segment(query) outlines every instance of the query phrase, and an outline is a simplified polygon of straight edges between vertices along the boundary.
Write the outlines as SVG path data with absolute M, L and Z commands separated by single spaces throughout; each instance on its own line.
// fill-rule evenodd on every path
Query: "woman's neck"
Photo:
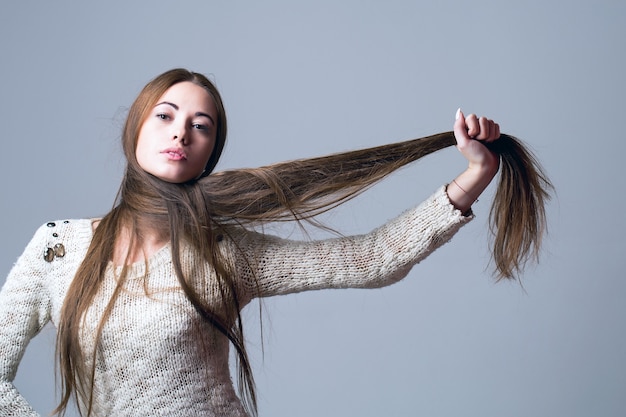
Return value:
M 123 224 L 117 234 L 111 261 L 112 260 L 115 266 L 128 265 L 148 259 L 155 253 L 161 249 L 169 242 L 169 231 L 167 230 L 147 226 L 140 221 L 134 227 L 129 224 Z M 97 222 L 93 224 L 94 230 L 98 226 Z

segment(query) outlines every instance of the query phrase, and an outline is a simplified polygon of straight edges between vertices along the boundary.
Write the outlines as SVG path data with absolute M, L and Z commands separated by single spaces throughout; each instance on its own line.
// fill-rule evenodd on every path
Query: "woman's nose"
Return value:
M 174 141 L 179 140 L 184 146 L 186 143 L 186 132 L 184 128 L 175 128 L 172 135 L 172 140 Z

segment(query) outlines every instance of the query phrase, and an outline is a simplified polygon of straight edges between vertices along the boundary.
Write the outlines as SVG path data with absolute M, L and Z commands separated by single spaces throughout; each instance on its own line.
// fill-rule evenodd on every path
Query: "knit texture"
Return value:
M 226 338 L 202 320 L 182 293 L 173 269 L 169 244 L 145 261 L 130 266 L 129 279 L 104 328 L 96 362 L 94 400 L 96 416 L 215 416 L 244 417 L 245 413 L 233 385 L 229 369 L 229 344 Z M 403 278 L 413 266 L 451 238 L 471 217 L 465 217 L 451 205 L 443 187 L 422 204 L 367 234 L 316 241 L 295 241 L 243 230 L 236 231 L 221 242 L 221 249 L 235 267 L 239 294 L 243 306 L 255 298 L 329 288 L 371 288 L 389 285 Z M 11 271 L 0 294 L 0 416 L 38 416 L 12 384 L 19 364 L 29 341 L 49 322 L 58 323 L 60 311 L 68 288 L 92 240 L 92 219 L 57 221 L 39 228 Z M 81 333 L 81 343 L 86 353 L 93 350 L 93 335 L 116 283 L 118 269 L 110 265 L 102 288 L 88 312 Z M 196 278 L 207 284 L 205 293 L 211 306 L 219 309 L 219 295 L 214 291 L 210 275 Z M 181 255 L 185 271 L 206 271 L 193 256 L 193 251 L 187 250 Z M 45 249 L 63 243 L 65 254 L 49 262 L 44 259 Z

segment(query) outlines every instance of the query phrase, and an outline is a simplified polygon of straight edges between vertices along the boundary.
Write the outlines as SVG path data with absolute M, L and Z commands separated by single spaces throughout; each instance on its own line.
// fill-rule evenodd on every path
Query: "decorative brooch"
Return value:
M 63 258 L 66 253 L 64 245 L 61 243 L 57 243 L 53 245 L 49 243 L 47 248 L 45 249 L 43 257 L 46 262 L 52 262 L 56 258 Z M 52 228 L 56 227 L 56 223 L 52 222 L 47 223 L 47 227 Z M 59 236 L 57 232 L 53 232 L 52 235 L 54 238 L 58 238 Z M 63 223 L 66 224 L 70 222 L 66 219 Z

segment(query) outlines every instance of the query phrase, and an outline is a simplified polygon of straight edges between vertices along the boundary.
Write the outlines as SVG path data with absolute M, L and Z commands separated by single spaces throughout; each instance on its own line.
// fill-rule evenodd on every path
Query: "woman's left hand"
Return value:
M 466 118 L 460 108 L 457 112 L 456 120 L 454 126 L 454 134 L 457 141 L 457 147 L 459 150 L 468 161 L 470 169 L 479 169 L 480 171 L 493 172 L 492 177 L 497 172 L 499 164 L 499 156 L 489 150 L 482 144 L 492 142 L 496 140 L 500 137 L 500 130 L 499 125 L 492 120 L 485 117 L 478 118 L 475 114 L 470 114 Z
M 462 212 L 466 213 L 491 181 L 499 169 L 499 156 L 487 148 L 484 144 L 497 140 L 500 136 L 500 126 L 492 120 L 485 117 L 481 117 L 471 114 L 466 118 L 459 108 L 457 112 L 454 128 L 454 134 L 457 141 L 457 148 L 468 161 L 469 165 L 467 169 L 450 183 L 447 188 L 447 194 L 452 204 Z

